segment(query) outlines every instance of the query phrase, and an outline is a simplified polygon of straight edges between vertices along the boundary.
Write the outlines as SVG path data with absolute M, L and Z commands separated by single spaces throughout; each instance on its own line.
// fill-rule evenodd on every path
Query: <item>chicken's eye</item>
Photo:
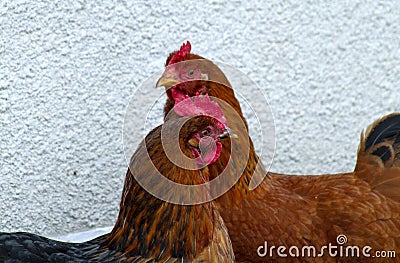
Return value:
M 203 130 L 200 135 L 201 138 L 205 137 L 210 136 L 210 132 L 211 133 L 209 129 L 208 128 L 204 130 Z
M 194 70 L 192 69 L 188 71 L 188 75 L 189 77 L 193 77 L 194 74 Z

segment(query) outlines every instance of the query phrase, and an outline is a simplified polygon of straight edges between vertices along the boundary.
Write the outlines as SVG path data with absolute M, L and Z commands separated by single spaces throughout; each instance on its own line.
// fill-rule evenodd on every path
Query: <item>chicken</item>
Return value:
M 233 127 L 237 120 L 224 111 L 228 124 L 242 141 L 249 138 L 249 156 L 241 156 L 234 158 L 234 165 L 227 163 L 231 154 L 228 142 L 224 142 L 220 158 L 213 164 L 209 166 L 210 178 L 216 178 L 226 167 L 234 178 L 240 177 L 235 186 L 215 201 L 226 225 L 231 238 L 236 260 L 246 262 L 288 262 L 327 262 L 366 262 L 368 255 L 364 255 L 360 252 L 360 257 L 334 257 L 325 252 L 322 257 L 312 257 L 300 254 L 300 258 L 296 257 L 282 258 L 276 252 L 277 246 L 285 246 L 287 255 L 290 247 L 295 246 L 300 249 L 304 246 L 314 246 L 317 252 L 322 252 L 322 246 L 344 244 L 343 248 L 350 246 L 371 247 L 370 256 L 380 250 L 400 253 L 400 113 L 393 113 L 377 120 L 362 134 L 355 171 L 349 173 L 313 176 L 295 176 L 268 172 L 264 181 L 254 190 L 250 192 L 249 185 L 253 175 L 258 176 L 267 173 L 261 164 L 255 172 L 255 167 L 261 162 L 255 152 L 251 139 L 244 131 L 237 132 Z M 166 62 L 167 68 L 156 85 L 166 87 L 168 97 L 165 107 L 166 115 L 173 106 L 185 98 L 200 94 L 206 94 L 226 102 L 239 114 L 247 130 L 247 125 L 238 102 L 228 80 L 220 69 L 212 62 L 190 52 L 190 42 L 178 51 L 171 53 Z M 236 167 L 247 161 L 244 171 L 238 171 Z M 386 259 L 373 259 L 372 262 L 391 262 L 391 258 Z M 268 250 L 263 254 L 266 244 L 275 251 Z M 338 243 L 344 236 L 346 243 Z M 232 153 L 242 150 L 233 148 Z
M 227 230 L 213 202 L 205 202 L 195 205 L 179 204 L 180 199 L 196 200 L 199 196 L 207 196 L 208 192 L 203 190 L 182 192 L 172 188 L 167 192 L 167 197 L 178 201 L 174 203 L 164 201 L 147 192 L 142 186 L 153 187 L 163 193 L 168 188 L 157 180 L 157 173 L 176 183 L 191 185 L 203 184 L 209 180 L 209 172 L 207 166 L 217 160 L 221 149 L 221 139 L 229 137 L 222 116 L 218 116 L 222 122 L 212 116 L 216 111 L 222 113 L 215 102 L 198 99 L 194 102 L 190 101 L 186 106 L 190 109 L 194 104 L 199 103 L 209 108 L 213 108 L 214 112 L 208 114 L 207 110 L 186 112 L 184 106 L 178 109 L 180 118 L 171 119 L 150 132 L 138 147 L 131 159 L 129 168 L 127 172 L 122 195 L 119 215 L 115 225 L 110 233 L 87 242 L 79 244 L 59 242 L 29 233 L 0 233 L 0 262 L 147 262 L 234 262 L 234 256 Z M 192 170 L 177 166 L 169 160 L 162 146 L 163 144 L 172 145 L 181 149 L 189 164 L 194 162 L 193 158 L 197 157 L 195 165 L 201 164 L 205 168 Z M 175 135 L 179 135 L 178 140 L 170 142 Z M 176 127 L 182 127 L 179 132 Z M 193 117 L 188 120 L 189 115 Z

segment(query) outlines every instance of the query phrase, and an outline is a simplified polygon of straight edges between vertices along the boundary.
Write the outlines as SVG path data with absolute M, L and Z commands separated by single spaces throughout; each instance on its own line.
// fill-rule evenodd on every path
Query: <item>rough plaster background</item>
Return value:
M 400 63 L 400 1 L 331 1 L 324 3 L 317 1 L 252 1 L 184 1 L 179 3 L 152 1 L 53 1 L 2 0 L 0 6 L 0 231 L 22 230 L 51 235 L 112 225 L 117 215 L 120 195 L 126 170 L 121 135 L 124 113 L 131 94 L 148 76 L 161 69 L 168 53 L 178 48 L 184 40 L 191 40 L 194 52 L 235 66 L 249 75 L 268 95 L 275 118 L 277 149 L 272 171 L 301 174 L 335 173 L 353 170 L 360 131 L 377 118 L 393 111 L 399 111 Z M 143 125 L 143 116 L 137 116 L 137 125 Z

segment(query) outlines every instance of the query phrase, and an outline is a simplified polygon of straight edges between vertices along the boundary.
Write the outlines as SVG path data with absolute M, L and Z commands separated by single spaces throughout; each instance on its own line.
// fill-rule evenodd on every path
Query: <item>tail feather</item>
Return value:
M 366 156 L 370 155 L 379 157 L 380 161 L 384 164 L 385 167 L 390 167 L 397 166 L 397 161 L 400 156 L 400 113 L 393 113 L 379 119 L 369 126 L 366 132 L 362 136 L 358 157 Z
M 399 134 L 396 139 L 393 145 L 394 153 L 395 151 L 394 155 L 395 153 L 394 160 L 395 164 L 394 165 L 398 167 L 400 167 L 400 134 Z
M 385 163 L 390 160 L 393 155 L 391 147 L 384 145 L 383 145 L 372 152 L 373 155 L 377 156 Z
M 357 163 L 355 171 L 360 178 L 368 182 L 373 190 L 381 193 L 397 201 L 400 201 L 400 113 L 393 113 L 379 119 L 369 126 L 366 132 L 361 135 L 361 140 L 358 155 Z
M 388 139 L 395 137 L 398 142 L 400 142 L 399 134 L 400 132 L 400 113 L 394 113 L 384 117 L 380 119 L 375 122 L 368 128 L 365 147 L 364 151 Z

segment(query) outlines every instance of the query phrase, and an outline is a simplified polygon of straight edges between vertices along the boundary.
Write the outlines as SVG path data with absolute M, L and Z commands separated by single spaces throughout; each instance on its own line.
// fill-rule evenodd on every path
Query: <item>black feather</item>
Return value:
M 390 159 L 391 157 L 391 152 L 389 147 L 387 146 L 382 146 L 375 150 L 372 154 L 377 156 L 381 158 L 384 163 Z
M 0 262 L 14 263 L 24 263 L 28 262 L 35 263 L 52 262 L 56 263 L 69 262 L 76 262 L 80 263 L 87 262 L 93 262 L 90 258 L 97 260 L 98 249 L 92 254 L 85 252 L 85 248 L 92 248 L 93 246 L 92 241 L 78 244 L 76 243 L 67 243 L 53 240 L 33 234 L 23 232 L 13 233 L 0 233 Z
M 366 138 L 365 150 L 367 150 L 373 146 L 384 141 L 386 139 L 390 138 L 394 136 L 398 133 L 400 133 L 400 114 L 393 114 L 395 115 L 391 115 L 376 125 L 370 133 L 367 139 Z
M 399 134 L 394 142 L 394 144 L 400 143 L 400 132 Z

